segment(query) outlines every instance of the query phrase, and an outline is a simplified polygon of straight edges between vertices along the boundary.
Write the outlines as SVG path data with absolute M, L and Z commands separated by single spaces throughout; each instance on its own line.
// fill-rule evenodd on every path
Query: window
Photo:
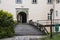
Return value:
M 0 4 L 1 2 L 1 0 L 0 0 Z
M 52 4 L 52 0 L 48 0 L 48 4 Z
M 32 0 L 32 4 L 37 4 L 37 0 Z
M 60 0 L 56 0 L 56 3 L 60 3 Z
M 58 16 L 58 11 L 56 11 L 56 16 Z
M 48 12 L 48 20 L 51 20 L 51 16 Z
M 16 0 L 17 5 L 18 4 L 22 3 L 22 0 Z

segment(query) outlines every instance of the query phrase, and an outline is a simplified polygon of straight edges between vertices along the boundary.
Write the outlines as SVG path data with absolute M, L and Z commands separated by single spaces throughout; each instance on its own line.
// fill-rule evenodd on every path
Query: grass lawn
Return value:
M 45 37 L 47 38 L 41 39 L 42 40 L 60 40 L 60 34 L 53 34 L 53 38 L 51 39 L 50 38 L 50 36 Z

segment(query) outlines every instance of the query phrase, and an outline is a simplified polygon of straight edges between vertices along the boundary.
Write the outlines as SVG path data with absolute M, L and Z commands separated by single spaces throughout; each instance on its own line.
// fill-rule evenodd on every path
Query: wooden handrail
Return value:
M 46 28 L 44 27 L 45 26 L 36 22 L 30 22 L 29 24 L 33 25 L 34 26 L 39 29 L 41 31 L 45 30 L 43 31 L 46 32 L 48 35 L 48 32 Z M 43 30 L 40 29 L 44 28 L 43 29 Z M 35 26 L 35 24 L 36 24 L 36 25 Z M 40 28 L 38 28 L 38 27 L 39 27 Z
M 40 24 L 40 27 L 50 27 L 51 25 L 43 25 L 41 26 Z M 56 25 L 54 24 L 52 24 L 52 28 L 53 27 Z M 57 25 L 60 26 L 60 24 Z

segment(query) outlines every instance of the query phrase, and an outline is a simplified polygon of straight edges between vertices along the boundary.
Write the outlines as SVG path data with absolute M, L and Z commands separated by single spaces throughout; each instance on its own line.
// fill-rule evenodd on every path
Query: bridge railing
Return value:
M 37 20 L 37 24 L 38 23 L 45 25 L 50 25 L 51 23 L 51 21 L 49 20 Z M 56 20 L 52 20 L 52 24 L 56 24 L 56 23 L 60 24 L 60 19 L 54 19 Z
M 46 31 L 47 29 L 49 33 L 50 31 L 51 21 L 49 20 L 37 20 L 37 23 L 44 25 L 44 26 L 46 29 Z M 58 25 L 60 29 L 60 19 L 54 19 L 56 20 L 52 20 L 52 31 L 55 32 L 56 32 L 55 29 L 56 24 L 58 24 Z M 59 31 L 60 33 L 60 30 Z
M 51 21 L 49 20 L 37 20 L 37 22 L 33 22 L 33 21 L 29 23 L 34 26 L 39 30 L 42 31 L 44 30 L 46 33 L 50 32 Z M 56 19 L 52 21 L 52 25 L 54 28 L 55 24 L 57 24 L 58 23 L 60 27 L 60 19 Z M 54 29 L 53 27 L 53 31 L 54 33 Z
M 31 25 L 38 29 L 40 31 L 44 33 L 45 35 L 47 33 L 48 35 L 48 32 L 46 28 L 45 29 L 44 25 L 40 24 L 41 23 L 33 22 L 31 19 L 29 22 L 30 26 Z

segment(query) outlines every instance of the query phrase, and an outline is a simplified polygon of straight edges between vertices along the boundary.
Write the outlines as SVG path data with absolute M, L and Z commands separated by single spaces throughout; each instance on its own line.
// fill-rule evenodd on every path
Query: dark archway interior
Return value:
M 22 17 L 21 21 L 22 19 L 22 23 L 26 23 L 27 21 L 27 16 L 25 12 L 21 12 L 17 15 L 19 15 Z

